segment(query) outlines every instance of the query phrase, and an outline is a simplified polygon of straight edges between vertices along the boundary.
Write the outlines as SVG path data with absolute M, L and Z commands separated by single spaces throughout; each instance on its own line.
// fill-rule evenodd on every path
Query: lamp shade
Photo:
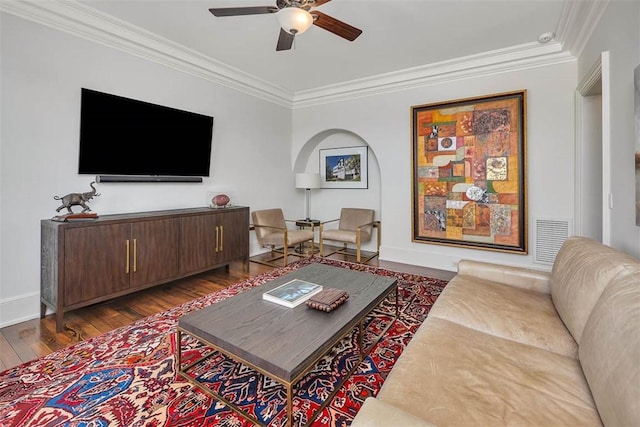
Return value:
M 283 29 L 290 34 L 300 34 L 306 31 L 313 23 L 313 18 L 309 12 L 294 6 L 281 9 L 277 14 L 278 21 Z
M 296 188 L 303 188 L 307 189 L 316 188 L 321 188 L 321 178 L 319 174 L 307 173 L 297 173 L 295 178 L 295 182 Z

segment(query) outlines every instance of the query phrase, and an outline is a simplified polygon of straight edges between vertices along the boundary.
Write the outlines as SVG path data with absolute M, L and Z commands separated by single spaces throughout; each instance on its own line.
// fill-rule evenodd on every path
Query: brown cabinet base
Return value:
M 198 208 L 113 215 L 106 215 L 90 221 L 60 222 L 49 220 L 41 220 L 41 317 L 45 317 L 47 306 L 56 312 L 56 331 L 61 332 L 64 327 L 63 317 L 65 312 L 226 265 L 235 260 L 249 261 L 249 209 L 245 207 L 231 207 L 222 209 Z

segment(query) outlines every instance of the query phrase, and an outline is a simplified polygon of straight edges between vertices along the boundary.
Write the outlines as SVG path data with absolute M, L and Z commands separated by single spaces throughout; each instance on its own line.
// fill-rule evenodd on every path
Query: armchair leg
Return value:
M 283 256 L 284 254 L 283 261 L 283 266 L 286 266 L 288 261 L 288 252 L 289 240 L 288 235 L 288 231 L 285 227 L 284 234 L 284 249 Z
M 287 265 L 288 253 L 288 246 L 285 242 L 284 249 L 284 254 L 283 261 L 285 267 Z

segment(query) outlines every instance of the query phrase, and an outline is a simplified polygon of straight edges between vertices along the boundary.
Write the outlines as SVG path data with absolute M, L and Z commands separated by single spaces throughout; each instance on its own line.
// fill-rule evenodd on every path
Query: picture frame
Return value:
M 411 106 L 412 134 L 412 242 L 448 245 L 461 247 L 527 254 L 526 167 L 526 90 L 415 106 Z
M 322 184 L 322 188 L 331 188 L 364 189 L 368 188 L 368 146 L 356 146 L 350 147 L 323 149 L 319 149 L 320 163 L 320 172 Z

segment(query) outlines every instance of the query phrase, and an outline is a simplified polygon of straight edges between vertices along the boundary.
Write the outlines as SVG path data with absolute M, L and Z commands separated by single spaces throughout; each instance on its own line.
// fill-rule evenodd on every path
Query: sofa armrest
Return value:
M 551 273 L 538 270 L 474 261 L 465 259 L 458 262 L 458 274 L 474 277 L 480 279 L 529 290 L 540 292 L 547 294 L 551 294 Z
M 434 424 L 408 413 L 401 409 L 373 397 L 367 398 L 351 424 L 351 427 L 387 427 L 392 426 L 415 427 L 436 427 Z

